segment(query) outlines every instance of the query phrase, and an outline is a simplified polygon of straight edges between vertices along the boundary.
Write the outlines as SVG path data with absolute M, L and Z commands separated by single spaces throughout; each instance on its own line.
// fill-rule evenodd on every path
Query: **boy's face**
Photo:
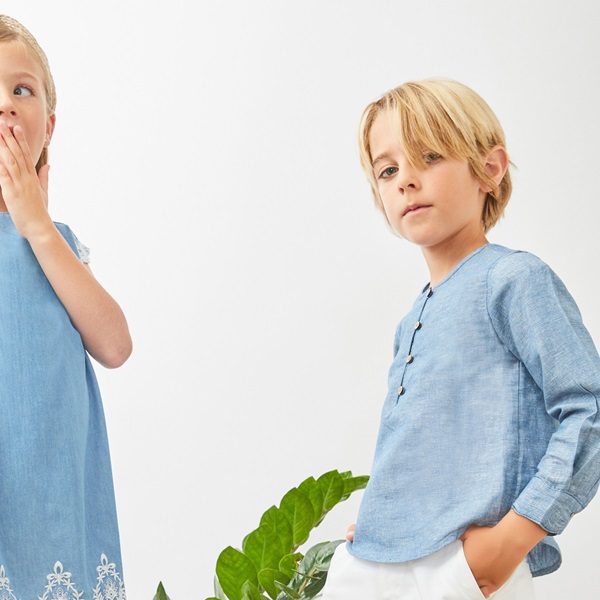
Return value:
M 467 244 L 483 235 L 481 220 L 486 193 L 481 184 L 473 175 L 466 161 L 441 157 L 423 147 L 423 165 L 416 168 L 410 165 L 401 145 L 396 127 L 388 112 L 382 112 L 375 120 L 371 129 L 369 139 L 374 170 L 374 174 L 387 218 L 393 230 L 404 238 L 424 248 L 444 248 L 446 244 L 458 242 Z

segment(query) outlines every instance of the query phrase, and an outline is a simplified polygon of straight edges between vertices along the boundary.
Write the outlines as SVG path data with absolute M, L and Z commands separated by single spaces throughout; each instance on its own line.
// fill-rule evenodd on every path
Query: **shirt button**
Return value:
M 417 321 L 415 324 L 414 328 L 415 330 L 419 330 L 420 329 L 422 325 L 420 321 Z
M 400 396 L 404 394 L 405 390 L 406 389 L 402 386 L 400 386 L 398 390 L 398 396 Z
M 433 293 L 433 289 L 430 287 L 427 293 L 427 298 L 429 298 Z
M 406 363 L 409 364 L 413 362 L 414 358 L 412 355 L 409 355 L 406 359 Z

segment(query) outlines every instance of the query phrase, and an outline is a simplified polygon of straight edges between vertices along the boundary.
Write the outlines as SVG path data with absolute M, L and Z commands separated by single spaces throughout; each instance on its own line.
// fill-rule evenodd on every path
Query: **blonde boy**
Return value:
M 485 233 L 499 220 L 512 192 L 504 133 L 493 111 L 474 91 L 459 83 L 440 79 L 406 83 L 365 108 L 359 138 L 361 162 L 379 207 L 393 232 L 421 247 L 431 278 L 396 331 L 393 359 L 370 481 L 362 501 L 356 528 L 334 558 L 324 596 L 325 600 L 345 599 L 454 600 L 463 599 L 531 600 L 534 596 L 532 577 L 552 572 L 560 566 L 560 552 L 553 536 L 562 532 L 573 514 L 584 508 L 596 492 L 600 475 L 600 423 L 597 418 L 600 393 L 600 359 L 571 295 L 549 267 L 533 255 L 488 243 Z

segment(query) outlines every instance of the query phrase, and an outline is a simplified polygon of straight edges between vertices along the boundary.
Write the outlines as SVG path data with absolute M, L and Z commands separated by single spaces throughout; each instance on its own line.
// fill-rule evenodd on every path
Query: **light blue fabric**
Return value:
M 18 234 L 8 213 L 0 213 L 0 597 L 4 599 L 35 600 L 89 598 L 123 600 L 125 596 L 122 580 L 121 558 L 108 445 L 101 399 L 93 369 L 80 337 L 41 269 L 27 241 Z M 56 225 L 75 253 L 77 239 L 65 224 Z
M 562 532 L 573 514 L 584 508 L 595 494 L 600 476 L 600 425 L 598 406 L 600 395 L 600 359 L 572 298 L 553 270 L 533 255 L 487 244 L 463 260 L 430 294 L 427 286 L 397 329 L 392 363 L 371 476 L 360 507 L 354 541 L 348 549 L 357 558 L 383 562 L 402 562 L 429 555 L 457 539 L 470 524 L 495 525 L 511 508 L 540 525 L 553 535 Z M 554 538 L 546 537 L 527 557 L 534 577 L 557 570 L 562 559 Z

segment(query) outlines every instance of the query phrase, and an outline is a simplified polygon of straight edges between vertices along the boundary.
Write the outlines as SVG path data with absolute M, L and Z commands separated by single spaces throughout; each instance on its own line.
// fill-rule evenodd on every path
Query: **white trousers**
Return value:
M 458 540 L 433 554 L 416 560 L 400 563 L 379 563 L 358 559 L 349 554 L 345 544 L 340 545 L 335 552 L 322 595 L 322 600 L 484 600 L 484 596 L 475 579 L 464 556 L 462 541 Z M 532 576 L 525 560 L 500 589 L 489 596 L 495 600 L 535 600 Z

